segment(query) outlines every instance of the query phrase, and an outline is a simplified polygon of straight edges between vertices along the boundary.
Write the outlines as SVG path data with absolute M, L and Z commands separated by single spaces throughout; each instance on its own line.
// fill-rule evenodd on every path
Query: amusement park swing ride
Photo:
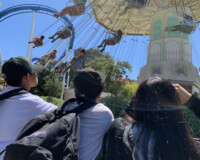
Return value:
M 75 39 L 75 31 L 78 36 L 82 36 L 81 28 L 90 28 L 84 34 L 88 38 L 79 38 L 78 45 L 86 49 L 89 45 L 91 43 L 90 47 L 99 48 L 101 52 L 107 51 L 107 47 L 112 47 L 114 51 L 114 56 L 118 53 L 116 51 L 119 47 L 123 53 L 123 48 L 129 48 L 128 46 L 137 46 L 136 42 L 139 41 L 135 37 L 142 36 L 150 36 L 150 41 L 148 45 L 146 64 L 141 69 L 138 78 L 138 82 L 141 82 L 149 77 L 159 76 L 169 80 L 174 83 L 179 83 L 190 90 L 195 83 L 200 83 L 200 80 L 197 69 L 192 63 L 192 44 L 189 39 L 189 35 L 193 33 L 198 27 L 200 20 L 200 0 L 87 0 L 75 0 L 66 2 L 67 6 L 60 11 L 53 9 L 46 11 L 50 7 L 43 8 L 45 13 L 47 12 L 59 20 L 64 19 L 66 20 L 65 27 L 72 26 L 71 36 L 68 39 L 68 46 L 63 55 L 58 58 L 56 64 L 52 65 L 51 70 L 54 70 L 62 62 L 66 64 L 61 67 L 69 69 L 70 62 L 67 63 L 67 58 L 73 51 L 72 46 Z M 11 11 L 8 9 L 0 12 L 0 21 L 9 17 Z M 31 10 L 33 11 L 33 22 L 34 24 L 34 14 L 40 10 L 35 6 L 31 6 Z M 98 24 L 95 28 L 94 24 L 88 25 L 91 21 L 83 17 L 95 20 L 95 25 Z M 129 41 L 129 45 L 122 39 L 125 37 L 132 37 Z M 29 41 L 33 40 L 33 29 L 31 29 L 30 37 Z M 59 49 L 60 43 L 57 47 L 53 47 L 49 52 Z M 48 57 L 43 64 L 46 66 L 49 60 Z M 32 50 L 31 43 L 28 50 Z M 81 69 L 81 64 L 77 69 Z M 72 2 L 72 6 L 68 4 Z M 28 57 L 32 60 L 32 56 Z M 123 55 L 129 57 L 129 55 Z

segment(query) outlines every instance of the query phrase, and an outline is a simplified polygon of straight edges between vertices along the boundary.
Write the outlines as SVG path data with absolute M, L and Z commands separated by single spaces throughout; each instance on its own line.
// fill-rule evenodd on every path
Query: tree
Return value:
M 58 75 L 56 73 L 52 72 L 47 68 L 46 67 L 43 71 L 38 74 L 38 86 L 31 89 L 31 93 L 41 96 L 52 96 L 56 97 L 60 95 L 62 90 L 62 86 L 61 81 L 60 83 L 57 79 Z
M 118 82 L 118 77 L 121 75 L 125 75 L 127 70 L 131 71 L 132 70 L 132 66 L 127 62 L 124 62 L 117 60 L 117 63 L 115 63 L 115 60 L 108 54 L 100 55 L 102 56 L 98 57 L 98 50 L 94 50 L 94 56 L 96 53 L 97 57 L 87 62 L 86 67 L 89 67 L 94 69 L 95 70 L 104 72 L 106 75 L 106 86 L 105 91 L 112 93 L 115 95 L 117 95 L 118 94 L 120 90 L 121 84 L 122 83 Z
M 137 83 L 133 83 L 125 82 L 121 87 L 120 94 L 124 99 L 130 102 L 133 96 L 135 95 L 139 85 Z

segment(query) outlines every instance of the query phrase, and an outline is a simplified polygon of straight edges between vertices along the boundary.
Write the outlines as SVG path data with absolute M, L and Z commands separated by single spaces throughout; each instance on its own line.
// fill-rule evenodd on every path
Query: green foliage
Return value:
M 100 50 L 95 49 L 91 49 L 93 48 L 89 49 L 86 51 L 86 55 L 87 55 L 84 61 L 84 65 L 83 68 L 85 68 L 88 63 L 93 60 L 99 57 L 102 57 L 102 53 L 100 52 L 98 51 Z
M 112 94 L 116 95 L 119 93 L 121 85 L 118 81 L 117 78 L 121 75 L 125 75 L 127 70 L 131 71 L 132 69 L 131 65 L 127 62 L 122 62 L 118 60 L 116 64 L 115 61 L 109 54 L 105 54 L 100 57 L 94 58 L 96 59 L 91 59 L 86 66 L 86 67 L 90 67 L 94 69 L 95 70 L 101 71 L 105 73 L 106 75 L 106 86 L 105 91 L 108 92 L 112 93 Z M 99 51 L 97 50 L 95 50 L 95 54 L 98 54 Z
M 38 74 L 38 86 L 31 89 L 31 93 L 41 96 L 51 96 L 55 97 L 59 96 L 62 90 L 62 86 L 61 81 L 60 83 L 57 79 L 58 75 L 50 71 L 49 69 L 45 68 L 43 71 Z
M 120 94 L 123 98 L 124 99 L 127 101 L 131 101 L 132 97 L 135 95 L 139 85 L 137 83 L 133 83 L 125 82 L 121 87 Z
M 104 104 L 112 110 L 110 111 L 112 111 L 115 118 L 119 117 L 120 114 L 122 110 L 126 108 L 129 103 L 127 100 L 126 102 L 122 96 L 109 96 L 111 97 L 106 97 L 101 99 L 100 102 Z
M 95 49 L 88 49 L 86 52 L 86 57 L 84 60 L 83 64 L 83 68 L 88 67 L 92 68 L 95 70 L 101 71 L 105 73 L 106 75 L 106 86 L 104 91 L 111 93 L 115 95 L 118 95 L 121 87 L 121 82 L 120 84 L 117 78 L 121 75 L 125 75 L 127 70 L 129 71 L 133 70 L 132 69 L 131 65 L 127 62 L 122 62 L 118 60 L 117 62 L 107 53 L 101 53 L 99 50 Z M 70 74 L 70 85 L 76 73 L 75 71 L 71 71 Z M 78 50 L 73 51 L 76 53 L 77 51 Z
M 196 117 L 192 111 L 186 108 L 184 111 L 184 116 L 186 120 L 186 122 L 187 122 L 191 132 L 193 136 L 199 138 L 200 136 L 200 130 L 199 125 L 200 127 L 200 121 L 198 117 Z
M 41 98 L 48 102 L 55 104 L 57 106 L 61 106 L 64 102 L 64 101 L 58 98 L 53 97 L 49 96 L 41 96 Z

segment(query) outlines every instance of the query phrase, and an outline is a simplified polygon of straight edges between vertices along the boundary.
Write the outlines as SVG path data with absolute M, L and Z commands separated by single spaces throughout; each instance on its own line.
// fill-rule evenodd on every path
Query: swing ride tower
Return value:
M 195 82 L 200 82 L 200 80 L 197 69 L 192 63 L 192 45 L 189 40 L 189 36 L 195 29 L 200 20 L 200 0 L 114 0 L 100 0 L 92 7 L 93 11 L 93 14 L 97 22 L 110 31 L 116 31 L 121 29 L 124 35 L 139 35 L 143 36 L 150 35 L 150 42 L 148 46 L 147 60 L 146 65 L 141 68 L 138 80 L 140 82 L 150 77 L 159 76 L 169 80 L 174 83 L 178 83 L 189 89 L 193 84 Z M 190 17 L 190 24 L 185 18 Z

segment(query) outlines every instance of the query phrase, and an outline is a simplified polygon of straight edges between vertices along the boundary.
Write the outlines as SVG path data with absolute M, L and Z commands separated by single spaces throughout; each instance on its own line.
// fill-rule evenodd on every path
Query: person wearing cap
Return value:
M 66 106 L 66 110 L 70 110 L 73 109 L 78 106 L 80 102 L 79 101 L 80 97 L 83 98 L 92 100 L 98 103 L 94 106 L 79 114 L 80 120 L 80 142 L 78 151 L 79 153 L 79 160 L 94 160 L 97 156 L 101 149 L 102 141 L 105 133 L 106 133 L 110 126 L 112 120 L 114 119 L 111 110 L 103 104 L 99 102 L 102 91 L 103 91 L 105 79 L 105 74 L 96 71 L 90 68 L 87 68 L 80 70 L 75 77 L 73 81 L 73 82 L 75 89 L 75 95 L 77 99 L 77 101 L 69 104 Z
M 16 138 L 25 125 L 34 117 L 39 114 L 54 110 L 58 107 L 43 100 L 39 97 L 28 92 L 23 94 L 13 96 L 7 99 L 0 101 L 0 152 L 4 150 L 6 146 L 13 142 Z M 24 57 L 15 57 L 17 58 L 12 58 L 5 62 L 2 67 L 2 73 L 5 80 L 8 86 L 8 87 L 1 92 L 0 91 L 0 95 L 13 90 L 22 88 L 27 91 L 28 91 L 33 87 L 37 86 L 38 84 L 37 72 L 41 71 L 44 68 L 38 65 L 34 66 Z M 3 155 L 1 155 L 0 160 L 3 160 Z

